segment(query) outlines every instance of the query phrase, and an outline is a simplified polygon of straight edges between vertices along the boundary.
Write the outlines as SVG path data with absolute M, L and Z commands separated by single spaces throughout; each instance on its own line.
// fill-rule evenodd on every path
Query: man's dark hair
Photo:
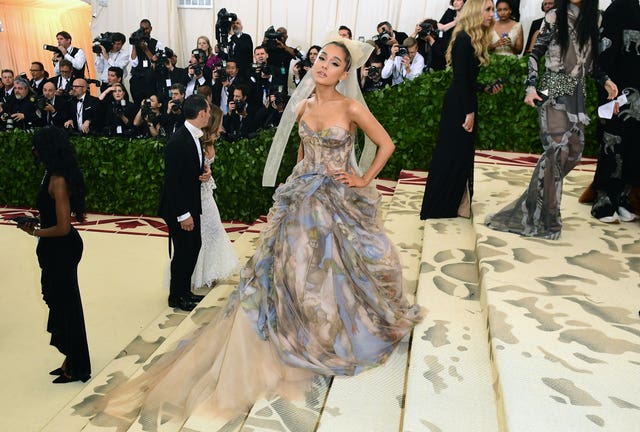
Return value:
M 33 65 L 37 65 L 42 72 L 44 70 L 44 66 L 41 62 L 37 61 L 30 63 Z
M 119 32 L 116 32 L 112 34 L 112 41 L 115 42 L 121 42 L 124 44 L 126 40 L 126 38 L 124 34 Z
M 266 52 L 266 47 L 262 45 L 256 45 L 254 49 L 254 53 L 259 49 L 265 50 Z
M 69 60 L 63 59 L 59 61 L 59 69 L 66 66 L 67 68 L 68 66 L 71 70 L 72 73 L 73 71 L 73 65 Z
M 349 27 L 342 25 L 339 28 L 339 30 L 346 30 L 348 32 L 349 38 L 351 38 L 353 37 L 351 29 Z
M 205 97 L 199 94 L 193 94 L 186 98 L 183 104 L 182 111 L 184 115 L 185 119 L 194 119 L 198 117 L 199 112 L 203 110 L 207 111 L 209 104 Z
M 115 73 L 118 78 L 122 79 L 123 77 L 123 70 L 121 67 L 113 66 L 108 68 L 108 71 L 113 72 Z
M 242 94 L 243 98 L 247 96 L 247 88 L 243 85 L 239 84 L 235 86 L 234 87 L 230 92 L 230 95 L 234 95 L 233 94 L 235 90 L 240 90 Z
M 148 23 L 151 28 L 151 23 L 149 19 L 142 19 L 140 22 L 140 24 L 146 23 L 147 25 Z
M 70 34 L 68 32 L 64 31 L 61 31 L 56 34 L 56 37 L 61 36 L 65 39 L 67 39 L 71 40 L 72 38 Z
M 179 83 L 174 83 L 170 88 L 170 90 L 178 90 L 180 94 L 182 94 L 184 95 L 186 91 L 186 87 L 183 84 Z
M 9 69 L 3 69 L 0 73 L 1 74 L 7 73 L 11 73 L 12 76 L 15 76 L 15 74 L 13 70 Z
M 391 24 L 387 21 L 383 21 L 377 24 L 376 29 L 380 29 L 379 28 L 386 25 L 389 29 L 393 28 Z

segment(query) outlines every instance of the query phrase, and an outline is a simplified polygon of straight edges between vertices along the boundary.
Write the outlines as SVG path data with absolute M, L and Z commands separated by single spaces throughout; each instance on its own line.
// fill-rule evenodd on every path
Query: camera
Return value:
M 386 29 L 381 32 L 381 33 L 377 35 L 373 38 L 376 44 L 380 46 L 383 46 L 387 44 L 392 38 L 392 36 L 390 32 L 389 33 Z
M 217 77 L 216 82 L 224 82 L 229 80 L 229 77 L 225 69 L 219 69 L 221 70 L 217 71 Z
M 235 111 L 238 113 L 240 113 L 244 111 L 246 107 L 246 102 L 242 100 L 238 99 L 239 100 L 234 100 L 235 106 Z
M 193 72 L 194 76 L 198 76 L 202 75 L 203 69 L 202 65 L 200 64 L 195 64 L 190 66 Z
M 112 101 L 112 113 L 118 116 L 123 115 L 125 112 L 126 106 L 126 102 L 123 98 L 123 100 L 117 101 Z
M 102 81 L 95 79 L 86 79 L 87 84 L 93 84 L 99 87 L 102 85 Z
M 178 101 L 174 101 L 170 109 L 170 112 L 173 114 L 178 114 L 181 112 L 182 106 L 182 102 Z
M 42 95 L 39 95 L 36 97 L 35 104 L 38 110 L 43 110 L 48 102 L 46 98 Z
M 12 117 L 7 113 L 3 113 L 1 117 L 0 118 L 6 123 L 5 125 L 5 129 L 8 130 L 12 130 L 14 127 L 14 122 Z
M 152 123 L 156 123 L 157 119 L 157 118 L 156 114 L 152 111 L 151 104 L 151 100 L 151 98 L 144 99 L 141 109 L 141 114 L 143 118 L 147 121 Z
M 432 36 L 433 38 L 437 38 L 438 36 L 438 32 L 437 27 L 434 27 L 433 23 L 429 21 L 425 21 L 419 24 L 420 28 L 418 35 L 420 38 L 424 38 L 428 36 Z
M 49 45 L 45 44 L 44 46 L 43 44 L 43 49 L 49 51 L 56 53 L 61 56 L 62 56 L 62 52 L 59 50 L 58 46 L 54 45 Z
M 150 38 L 149 37 L 146 33 L 144 28 L 140 28 L 138 29 L 132 33 L 129 39 L 129 44 L 133 46 L 138 45 L 142 42 L 148 42 Z
M 379 68 L 375 66 L 371 66 L 367 69 L 369 77 L 370 76 L 374 76 L 380 73 L 381 72 Z
M 396 52 L 396 56 L 404 57 L 409 55 L 408 51 L 406 47 L 402 45 L 399 45 L 398 47 L 398 51 Z
M 275 96 L 274 104 L 278 105 L 285 105 L 287 101 L 287 96 L 284 92 L 284 87 L 281 85 L 277 86 L 275 86 L 271 88 L 270 93 L 271 95 Z
M 237 14 L 228 12 L 225 8 L 219 10 L 217 16 L 217 20 L 215 25 L 216 39 L 219 47 L 222 51 L 228 47 L 228 41 L 229 33 L 232 27 L 232 25 L 237 19 Z
M 113 45 L 113 33 L 109 32 L 104 32 L 97 37 L 93 39 L 92 51 L 97 54 L 101 54 L 101 45 L 108 53 L 112 49 Z
M 283 41 L 284 34 L 275 30 L 273 26 L 267 28 L 264 34 L 265 39 L 267 39 L 266 47 L 268 50 L 277 48 L 277 40 Z

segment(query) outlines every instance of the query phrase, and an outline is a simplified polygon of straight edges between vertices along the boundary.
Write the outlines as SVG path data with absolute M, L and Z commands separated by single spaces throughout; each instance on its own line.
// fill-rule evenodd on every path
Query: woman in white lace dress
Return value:
M 213 196 L 213 190 L 217 188 L 213 176 L 208 181 L 201 184 L 202 213 L 201 222 L 201 235 L 202 243 L 197 262 L 191 279 L 192 291 L 204 287 L 211 287 L 219 280 L 227 278 L 234 274 L 239 268 L 239 260 L 234 248 L 222 224 L 219 212 Z M 206 164 L 212 165 L 215 158 L 215 150 L 214 143 L 220 135 L 223 113 L 218 107 L 212 105 L 210 118 L 208 126 L 203 129 L 204 134 L 201 139 Z

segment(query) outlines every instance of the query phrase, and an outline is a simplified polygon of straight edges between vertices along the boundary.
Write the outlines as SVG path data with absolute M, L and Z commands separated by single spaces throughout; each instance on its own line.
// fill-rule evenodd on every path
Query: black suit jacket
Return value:
M 233 59 L 236 60 L 240 75 L 247 78 L 251 69 L 251 64 L 253 61 L 253 45 L 252 38 L 247 33 L 242 33 L 239 37 L 235 34 L 230 37 L 229 44 L 229 59 Z
M 32 78 L 29 82 L 30 87 L 32 88 L 37 95 L 41 95 L 43 94 L 43 90 L 42 90 L 44 85 L 48 80 L 43 78 L 37 86 L 35 82 Z
M 178 217 L 188 212 L 197 220 L 201 213 L 201 203 L 200 182 L 198 178 L 202 172 L 202 167 L 194 140 L 187 128 L 183 125 L 170 137 L 165 150 L 165 169 L 164 184 L 160 204 L 159 213 L 169 226 L 176 226 Z
M 71 118 L 69 114 L 69 106 L 68 102 L 64 97 L 60 96 L 56 96 L 53 101 L 53 106 L 56 111 L 55 113 L 49 113 L 43 110 L 39 110 L 39 116 L 40 125 L 44 126 L 47 125 L 52 125 L 60 128 L 64 127 L 64 123 Z
M 47 80 L 52 83 L 56 86 L 56 89 L 59 89 L 62 81 L 61 80 L 61 75 L 57 75 Z M 63 89 L 65 93 L 65 95 L 68 95 L 72 88 L 72 84 L 73 78 L 70 78 L 67 82 L 66 86 Z
M 84 97 L 83 106 L 83 121 L 90 120 L 90 132 L 97 133 L 101 131 L 102 127 L 102 120 L 101 116 L 102 112 L 99 99 L 87 93 Z M 73 126 L 75 130 L 78 130 L 77 117 L 77 98 L 72 98 L 69 103 L 69 114 L 73 122 Z

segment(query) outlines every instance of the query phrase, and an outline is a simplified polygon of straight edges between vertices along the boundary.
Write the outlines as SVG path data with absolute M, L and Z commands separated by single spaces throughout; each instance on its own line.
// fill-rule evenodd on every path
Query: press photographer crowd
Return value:
M 304 52 L 287 45 L 287 28 L 270 26 L 264 33 L 261 43 L 254 46 L 252 37 L 244 32 L 242 22 L 235 13 L 222 9 L 217 14 L 214 45 L 206 35 L 199 37 L 186 65 L 179 67 L 177 53 L 153 37 L 151 22 L 144 18 L 128 38 L 121 32 L 104 32 L 94 39 L 92 50 L 97 79 L 88 79 L 86 63 L 89 58 L 81 48 L 72 46 L 72 35 L 63 30 L 56 34 L 57 43 L 42 47 L 52 53 L 52 64 L 47 67 L 40 62 L 30 63 L 30 80 L 24 72 L 17 75 L 10 69 L 2 70 L 2 91 L 0 95 L 0 130 L 29 129 L 49 125 L 65 128 L 70 134 L 119 135 L 130 137 L 169 137 L 184 121 L 181 108 L 185 97 L 195 93 L 202 94 L 213 104 L 219 106 L 224 114 L 222 139 L 235 140 L 254 136 L 259 130 L 277 126 L 288 99 L 288 92 L 300 83 L 318 55 L 321 46 L 313 45 Z M 359 84 L 364 92 L 375 91 L 446 67 L 445 54 L 458 16 L 465 0 L 450 0 L 450 7 L 439 21 L 428 18 L 417 23 L 411 35 L 395 30 L 388 21 L 377 24 L 375 33 L 368 42 L 376 47 L 368 61 L 358 72 Z M 491 48 L 497 53 L 519 55 L 523 45 L 522 28 L 515 20 L 509 0 L 498 0 L 502 8 L 497 8 L 504 35 L 496 38 Z M 353 38 L 349 27 L 341 26 L 338 31 L 342 37 Z M 91 85 L 97 89 L 98 98 L 91 95 Z

